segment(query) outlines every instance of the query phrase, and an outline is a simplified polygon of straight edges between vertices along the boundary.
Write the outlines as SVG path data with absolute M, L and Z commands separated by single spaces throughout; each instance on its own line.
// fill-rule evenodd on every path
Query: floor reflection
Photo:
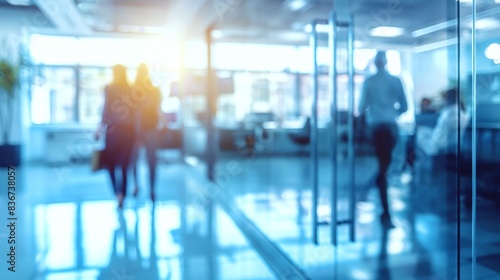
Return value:
M 148 200 L 146 191 L 141 193 L 138 198 L 127 197 L 123 210 L 118 210 L 105 173 L 91 173 L 87 166 L 73 166 L 64 180 L 57 181 L 43 180 L 51 176 L 53 170 L 47 167 L 26 167 L 25 178 L 41 178 L 41 181 L 29 181 L 18 199 L 25 201 L 20 227 L 24 230 L 18 237 L 22 243 L 22 267 L 27 269 L 18 278 L 40 280 L 51 279 L 105 279 L 109 280 L 136 279 L 152 280 L 161 279 L 211 280 L 236 279 L 274 279 L 273 274 L 227 215 L 217 204 L 202 202 L 193 198 L 200 194 L 204 186 L 188 173 L 189 166 L 170 164 L 160 166 L 157 203 L 153 204 Z M 1 271 L 0 279 L 11 279 Z
M 470 217 L 462 204 L 459 208 L 459 196 L 446 186 L 456 186 L 456 181 L 446 177 L 431 176 L 423 180 L 414 180 L 414 174 L 391 172 L 389 194 L 396 228 L 389 231 L 383 230 L 378 221 L 379 197 L 371 179 L 376 169 L 374 161 L 369 158 L 356 158 L 356 220 L 356 243 L 350 243 L 347 227 L 339 226 L 339 247 L 330 246 L 330 227 L 331 165 L 326 158 L 321 158 L 319 165 L 319 201 L 318 214 L 320 218 L 319 239 L 321 247 L 327 246 L 332 253 L 330 258 L 318 258 L 314 256 L 315 247 L 312 243 L 312 194 L 310 188 L 310 178 L 304 178 L 303 173 L 308 167 L 309 158 L 275 156 L 256 158 L 249 161 L 240 160 L 244 171 L 231 179 L 231 185 L 227 187 L 236 203 L 252 221 L 310 275 L 314 279 L 357 279 L 453 279 L 457 277 L 459 250 L 465 267 L 470 263 L 471 258 L 466 259 L 464 255 L 472 247 Z M 496 259 L 500 249 L 500 227 L 496 225 L 494 230 L 486 229 L 494 224 L 491 215 L 486 215 L 491 209 L 478 214 L 478 237 L 488 238 L 491 249 L 487 250 L 486 246 L 478 245 L 478 254 L 485 256 L 479 259 L 479 279 L 500 275 L 500 270 L 494 272 L 486 256 Z M 340 219 L 347 217 L 349 198 L 348 187 L 343 166 L 339 166 L 338 201 L 337 211 Z M 458 233 L 459 209 L 462 232 Z M 487 234 L 496 231 L 496 238 Z M 437 169 L 430 174 L 440 174 Z M 338 264 L 338 271 L 331 270 Z M 337 250 L 338 258 L 332 256 Z
M 71 166 L 59 180 L 53 180 L 54 168 L 40 166 L 30 166 L 19 170 L 21 188 L 17 200 L 23 206 L 19 213 L 19 260 L 19 266 L 27 269 L 19 272 L 19 279 L 189 279 L 272 279 L 276 278 L 226 213 L 206 198 L 207 186 L 185 165 L 168 164 L 159 166 L 158 202 L 153 207 L 144 191 L 136 198 L 127 198 L 123 212 L 118 211 L 105 173 L 91 173 L 87 166 Z M 472 218 L 463 211 L 458 231 L 457 223 L 449 220 L 440 189 L 432 185 L 419 184 L 412 188 L 407 181 L 400 183 L 393 177 L 390 192 L 396 228 L 387 232 L 382 230 L 377 220 L 378 198 L 375 188 L 367 189 L 366 197 L 357 203 L 357 239 L 355 243 L 349 243 L 347 227 L 339 227 L 339 247 L 330 245 L 329 210 L 330 183 L 324 177 L 320 183 L 321 216 L 326 222 L 319 227 L 320 246 L 311 243 L 311 196 L 305 171 L 307 158 L 255 158 L 250 161 L 239 162 L 242 172 L 230 177 L 225 188 L 236 204 L 263 232 L 313 279 L 444 279 L 449 279 L 459 260 L 463 271 L 471 271 Z M 494 279 L 499 276 L 500 227 L 497 221 L 499 211 L 492 206 L 478 201 L 477 241 L 478 279 Z M 361 161 L 360 174 L 369 174 L 357 177 L 357 187 L 368 184 L 370 175 L 374 170 L 369 160 Z M 339 189 L 339 218 L 346 213 L 348 197 L 345 189 Z M 0 279 L 10 279 L 4 271 L 0 271 Z M 326 174 L 328 165 L 323 161 L 322 172 Z M 460 260 L 455 259 L 460 245 Z M 0 248 L 5 251 L 5 242 L 1 242 Z
M 391 280 L 393 279 L 391 273 L 390 266 L 387 260 L 387 250 L 388 236 L 389 230 L 386 228 L 382 228 L 382 231 L 380 245 L 380 251 L 378 259 L 378 267 L 377 280 Z

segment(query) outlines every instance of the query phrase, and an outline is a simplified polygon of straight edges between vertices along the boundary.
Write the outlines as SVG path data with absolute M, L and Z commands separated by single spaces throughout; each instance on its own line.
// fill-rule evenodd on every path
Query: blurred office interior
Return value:
M 15 272 L 8 270 L 11 232 L 4 225 L 0 231 L 0 279 L 354 279 L 500 279 L 500 180 L 496 172 L 500 167 L 500 44 L 500 0 L 191 0 L 0 0 L 0 144 L 1 220 L 8 225 L 9 202 L 15 202 L 16 231 Z M 154 85 L 162 92 L 161 108 L 169 128 L 157 155 L 156 202 L 150 201 L 145 153 L 141 151 L 138 158 L 139 196 L 127 194 L 123 209 L 118 209 L 106 170 L 91 171 L 92 154 L 103 145 L 93 137 L 101 120 L 104 103 L 104 87 L 112 81 L 112 66 L 124 64 L 131 83 L 141 62 L 148 64 Z M 388 176 L 390 205 L 395 229 L 386 229 L 379 223 L 380 203 L 374 180 L 377 164 L 367 128 L 358 108 L 363 82 L 376 71 L 372 61 L 378 50 L 387 52 L 387 71 L 402 81 L 409 109 L 398 119 L 399 135 Z M 419 131 L 435 127 L 444 104 L 442 92 L 457 87 L 470 121 L 449 123 L 459 144 L 455 156 L 444 161 L 422 149 L 407 150 Z M 6 87 L 9 72 L 15 75 L 13 87 Z M 15 194 L 8 193 L 7 182 L 15 181 Z

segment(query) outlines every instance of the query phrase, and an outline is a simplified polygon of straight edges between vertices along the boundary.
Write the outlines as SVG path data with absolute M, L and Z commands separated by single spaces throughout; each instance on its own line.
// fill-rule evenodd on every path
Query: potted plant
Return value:
M 0 60 L 0 134 L 0 166 L 16 166 L 20 164 L 20 145 L 14 145 L 10 143 L 10 134 L 12 130 L 15 95 L 17 91 L 18 77 L 18 68 L 14 65 L 6 60 Z

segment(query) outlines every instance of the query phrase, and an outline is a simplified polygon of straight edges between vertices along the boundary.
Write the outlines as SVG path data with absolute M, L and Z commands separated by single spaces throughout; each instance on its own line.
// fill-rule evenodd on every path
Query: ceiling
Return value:
M 222 41 L 251 42 L 301 45 L 308 44 L 309 36 L 305 31 L 307 24 L 316 19 L 328 19 L 331 10 L 335 9 L 339 16 L 354 14 L 355 37 L 358 44 L 365 45 L 389 45 L 412 46 L 422 45 L 455 37 L 456 33 L 456 25 L 453 21 L 457 14 L 455 0 L 442 1 L 428 0 L 238 0 L 56 0 L 0 0 L 0 9 L 16 8 L 21 9 L 38 9 L 48 17 L 55 27 L 55 31 L 66 34 L 89 35 L 109 35 L 113 34 L 142 35 L 146 34 L 173 37 L 203 38 L 205 30 L 213 23 L 215 31 L 213 40 Z M 500 29 L 500 0 L 480 0 L 478 4 L 478 18 L 487 18 L 479 33 L 486 35 Z M 372 29 L 381 26 L 403 27 L 404 33 L 396 37 L 387 37 L 373 36 L 369 33 Z M 460 6 L 460 14 L 465 18 L 471 11 L 471 5 L 464 1 Z M 464 19 L 461 32 L 466 37 L 469 31 Z M 326 39 L 326 33 L 319 38 Z M 25 5 L 15 5 L 21 3 Z

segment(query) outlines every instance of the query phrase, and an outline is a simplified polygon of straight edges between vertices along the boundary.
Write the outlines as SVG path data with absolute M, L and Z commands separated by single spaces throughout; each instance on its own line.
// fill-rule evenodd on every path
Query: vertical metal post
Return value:
M 332 169 L 331 204 L 331 214 L 330 212 L 331 219 L 330 228 L 331 242 L 335 245 L 337 245 L 337 223 L 338 219 L 337 214 L 337 148 L 338 134 L 337 127 L 338 123 L 337 112 L 337 92 L 338 88 L 337 83 L 337 23 L 335 12 L 331 12 L 330 21 L 329 44 L 332 51 L 332 60 L 330 68 L 330 76 L 332 88 L 331 115 L 331 143 L 332 153 L 331 152 Z
M 216 145 L 215 146 L 216 137 L 214 124 L 213 120 L 215 116 L 215 108 L 214 104 L 217 102 L 216 97 L 214 79 L 214 72 L 212 68 L 212 35 L 213 26 L 210 26 L 206 32 L 207 56 L 207 81 L 206 79 L 207 92 L 206 109 L 207 113 L 206 118 L 207 142 L 206 151 L 207 176 L 210 181 L 214 181 L 215 175 L 215 160 L 216 155 L 215 151 Z
M 318 70 L 317 53 L 318 43 L 317 22 L 313 21 L 311 24 L 310 45 L 312 48 L 313 62 L 312 79 L 313 77 L 312 92 L 313 96 L 311 116 L 310 144 L 311 150 L 311 158 L 312 198 L 312 225 L 313 227 L 312 232 L 314 244 L 318 244 L 318 232 L 317 228 L 318 222 L 317 207 L 318 209 L 318 190 L 319 186 L 318 173 L 318 158 L 317 135 L 317 112 L 318 90 Z
M 297 72 L 293 74 L 294 78 L 294 115 L 295 117 L 299 117 L 301 114 L 301 81 L 299 72 Z
M 80 109 L 81 89 L 81 80 L 80 69 L 81 69 L 79 65 L 73 68 L 73 69 L 75 76 L 75 104 L 74 117 L 74 121 L 78 123 L 81 121 L 80 118 Z
M 214 183 L 215 179 L 216 147 L 216 132 L 214 124 L 215 113 L 215 105 L 217 101 L 217 97 L 215 87 L 215 73 L 212 67 L 212 31 L 214 27 L 212 24 L 206 31 L 207 55 L 207 93 L 206 108 L 207 114 L 206 119 L 207 141 L 206 152 L 207 176 L 210 183 Z M 210 243 L 210 252 L 214 251 L 212 239 L 214 230 L 214 200 L 212 196 L 207 196 L 208 201 L 207 208 L 205 209 L 207 217 L 207 237 Z M 216 266 L 211 262 L 214 260 L 209 257 L 209 275 L 216 275 Z
M 476 30 L 477 16 L 477 0 L 473 0 L 472 5 L 472 25 L 471 48 L 472 64 L 471 68 L 472 76 L 472 116 L 471 120 L 472 126 L 472 214 L 472 233 L 471 231 L 472 239 L 472 279 L 476 279 L 477 275 L 477 257 L 476 244 L 477 234 L 476 230 L 477 210 L 477 165 L 476 167 L 477 159 L 477 120 L 477 70 L 477 55 L 477 49 L 476 42 L 477 34 Z
M 76 264 L 77 268 L 83 268 L 84 266 L 85 252 L 83 244 L 83 234 L 82 215 L 83 217 L 82 210 L 82 203 L 77 203 L 76 206 L 76 220 L 75 237 L 75 241 L 77 249 L 75 250 L 76 252 Z
M 185 50 L 186 46 L 186 41 L 182 39 L 180 51 L 180 56 L 181 60 L 180 62 L 178 90 L 178 96 L 180 104 L 180 108 L 178 108 L 177 115 L 177 121 L 179 125 L 179 130 L 181 137 L 181 145 L 180 149 L 181 157 L 184 160 L 186 155 L 185 150 L 185 145 L 184 134 L 185 136 L 184 117 L 183 119 L 184 113 L 183 108 L 185 108 L 186 99 L 185 101 L 187 86 L 186 80 L 187 76 L 187 71 L 185 62 L 186 58 L 186 54 Z
M 337 245 L 338 241 L 337 227 L 341 224 L 347 224 L 350 226 L 349 231 L 350 240 L 355 242 L 355 171 L 354 126 L 354 20 L 352 14 L 347 22 L 338 22 L 337 15 L 333 12 L 330 19 L 330 40 L 329 44 L 332 49 L 332 63 L 330 72 L 332 88 L 331 119 L 332 147 L 332 169 L 331 204 L 331 219 L 330 232 L 332 244 Z M 338 38 L 337 33 L 339 27 L 347 28 L 347 52 L 348 98 L 348 175 L 348 183 L 350 188 L 349 197 L 349 215 L 348 219 L 339 221 L 337 208 L 338 200 L 338 168 L 337 155 L 338 135 L 337 124 L 338 126 L 337 107 L 338 85 L 337 80 L 338 74 L 337 61 Z
M 348 26 L 347 42 L 348 56 L 348 104 L 348 130 L 349 137 L 348 146 L 349 170 L 350 198 L 349 208 L 350 226 L 349 234 L 351 242 L 355 242 L 355 171 L 354 138 L 354 20 L 351 14 Z

